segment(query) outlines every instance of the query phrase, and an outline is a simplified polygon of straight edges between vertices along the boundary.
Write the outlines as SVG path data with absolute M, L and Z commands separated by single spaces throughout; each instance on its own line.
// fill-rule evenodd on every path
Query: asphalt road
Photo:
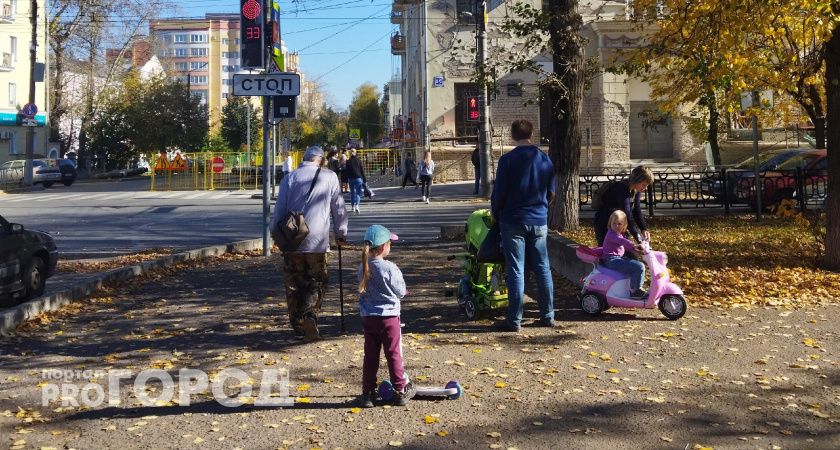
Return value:
M 78 183 L 70 187 L 56 186 L 46 190 L 14 194 L 0 194 L 0 212 L 7 220 L 23 224 L 27 228 L 45 231 L 54 236 L 64 259 L 108 257 L 156 248 L 189 249 L 261 237 L 262 200 L 251 197 L 260 191 L 247 190 L 225 191 L 194 191 L 150 192 L 148 178 L 121 181 Z M 378 188 L 375 200 L 363 202 L 361 215 L 350 214 L 350 241 L 360 241 L 366 227 L 373 223 L 385 224 L 407 241 L 418 242 L 438 239 L 440 225 L 462 223 L 470 212 L 486 204 L 471 199 L 471 183 L 458 183 L 434 187 L 433 195 L 441 195 L 427 205 L 420 202 L 417 189 Z

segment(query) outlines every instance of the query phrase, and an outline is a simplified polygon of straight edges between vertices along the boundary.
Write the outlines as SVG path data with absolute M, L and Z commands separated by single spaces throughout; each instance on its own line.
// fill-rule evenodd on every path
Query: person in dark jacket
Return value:
M 416 164 L 413 158 L 409 156 L 405 160 L 405 173 L 403 179 L 402 186 L 403 190 L 409 182 L 416 188 L 418 184 L 416 180 Z
M 352 149 L 350 158 L 347 161 L 345 169 L 350 186 L 351 200 L 351 204 L 353 212 L 358 213 L 360 212 L 359 207 L 361 200 L 363 191 L 363 187 L 366 182 L 366 177 L 363 166 L 357 155 L 356 149 Z
M 479 145 L 477 144 L 472 154 L 471 158 L 474 169 L 475 182 L 475 186 L 473 194 L 476 195 L 479 193 L 480 179 L 480 164 Z
M 653 175 L 651 170 L 644 166 L 638 166 L 632 170 L 629 178 L 613 183 L 601 196 L 601 207 L 595 214 L 594 226 L 597 242 L 601 246 L 607 233 L 609 218 L 614 211 L 623 210 L 628 219 L 628 230 L 636 241 L 649 240 L 650 236 L 646 226 L 640 204 L 640 195 L 653 181 Z

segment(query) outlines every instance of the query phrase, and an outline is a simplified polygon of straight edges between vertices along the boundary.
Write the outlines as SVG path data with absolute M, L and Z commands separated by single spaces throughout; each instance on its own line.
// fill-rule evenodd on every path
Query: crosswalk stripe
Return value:
M 42 202 L 51 200 L 64 196 L 61 194 L 46 194 L 48 195 L 37 196 L 36 198 L 32 198 L 34 202 Z
M 184 196 L 183 199 L 187 200 L 199 198 L 205 196 L 206 193 L 204 192 L 199 192 L 197 193 L 196 193 Z

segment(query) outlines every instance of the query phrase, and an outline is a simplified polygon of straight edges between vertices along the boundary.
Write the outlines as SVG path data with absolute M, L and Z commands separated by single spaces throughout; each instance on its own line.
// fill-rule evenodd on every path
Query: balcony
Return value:
M 390 22 L 393 24 L 401 24 L 406 15 L 405 11 L 401 10 L 392 10 L 390 18 Z
M 0 72 L 8 72 L 14 70 L 12 62 L 12 54 L 5 52 L 0 55 Z
M 394 55 L 405 54 L 406 50 L 406 41 L 405 36 L 398 33 L 391 36 L 391 53 Z
M 9 24 L 14 22 L 14 18 L 12 12 L 12 8 L 10 4 L 2 4 L 2 8 L 0 8 L 0 23 L 7 23 Z
M 662 18 L 666 12 L 666 8 L 663 2 L 658 2 L 654 5 L 646 8 L 639 7 L 633 2 L 628 2 L 625 11 L 626 19 L 630 21 L 642 20 L 646 20 L 650 21 Z

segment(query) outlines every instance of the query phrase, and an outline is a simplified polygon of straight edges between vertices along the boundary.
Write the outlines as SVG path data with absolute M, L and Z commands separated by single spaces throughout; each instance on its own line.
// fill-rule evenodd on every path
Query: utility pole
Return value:
M 490 173 L 491 147 L 489 113 L 489 99 L 487 93 L 486 49 L 487 45 L 486 26 L 486 0 L 477 0 L 477 25 L 478 29 L 477 38 L 477 52 L 476 63 L 479 76 L 479 109 L 480 113 L 479 132 L 480 182 L 480 196 L 486 199 L 490 199 L 491 193 Z
M 269 185 L 270 181 L 269 174 L 269 157 L 270 159 L 269 148 L 270 144 L 269 140 L 270 134 L 269 111 L 271 102 L 269 96 L 262 96 L 263 102 L 262 101 L 263 112 L 263 158 L 262 162 L 263 174 L 262 180 L 263 212 L 263 256 L 270 256 L 271 252 L 271 243 L 269 238 L 271 233 L 269 228 L 270 214 L 270 196 Z
M 246 104 L 246 154 L 248 169 L 251 165 L 251 128 L 251 109 L 252 105 L 249 97 Z
M 759 150 L 758 139 L 759 131 L 757 110 L 760 105 L 760 96 L 758 91 L 754 91 L 751 93 L 752 99 L 751 105 L 756 108 L 753 112 L 752 121 L 753 145 L 754 169 L 755 190 L 756 202 L 756 218 L 761 221 L 762 215 L 762 182 L 761 175 L 759 171 L 759 163 L 758 154 Z
M 30 13 L 31 29 L 30 60 L 30 79 L 28 101 L 29 104 L 35 104 L 35 70 L 37 54 L 37 0 L 32 0 Z M 27 186 L 33 186 L 33 164 L 35 139 L 34 141 L 35 128 L 30 125 L 27 129 L 25 143 L 25 157 L 24 184 Z

